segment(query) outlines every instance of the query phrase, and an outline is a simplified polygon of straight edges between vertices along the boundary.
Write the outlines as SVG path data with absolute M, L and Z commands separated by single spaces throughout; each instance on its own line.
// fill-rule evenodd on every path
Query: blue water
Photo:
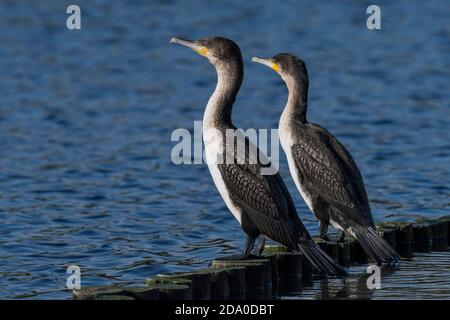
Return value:
M 172 131 L 177 128 L 193 129 L 193 121 L 202 119 L 203 109 L 215 85 L 216 76 L 213 67 L 188 49 L 169 45 L 169 40 L 173 35 L 196 38 L 206 35 L 222 35 L 233 39 L 241 46 L 245 62 L 246 76 L 234 110 L 234 123 L 241 128 L 275 128 L 286 99 L 286 90 L 280 79 L 266 68 L 249 63 L 252 55 L 269 56 L 285 51 L 297 54 L 306 61 L 310 76 L 309 119 L 326 127 L 342 141 L 353 155 L 363 174 L 376 221 L 408 219 L 405 215 L 437 216 L 449 213 L 450 203 L 450 110 L 449 105 L 450 35 L 448 1 L 377 1 L 382 10 L 382 30 L 370 31 L 365 27 L 367 1 L 262 1 L 254 2 L 232 1 L 211 3 L 207 1 L 134 1 L 78 0 L 82 13 L 82 30 L 69 32 L 65 25 L 67 1 L 20 1 L 4 0 L 0 7 L 0 298 L 66 299 L 72 295 L 65 287 L 67 265 L 76 264 L 82 268 L 82 285 L 123 284 L 143 284 L 145 278 L 159 273 L 188 270 L 207 265 L 213 257 L 237 252 L 243 245 L 243 233 L 224 205 L 205 165 L 175 165 L 170 161 Z M 293 195 L 300 214 L 311 232 L 317 232 L 317 224 L 296 191 L 282 154 L 280 170 Z

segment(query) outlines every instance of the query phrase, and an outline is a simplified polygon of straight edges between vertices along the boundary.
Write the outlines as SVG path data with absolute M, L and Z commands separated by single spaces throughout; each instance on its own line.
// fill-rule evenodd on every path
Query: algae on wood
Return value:
M 192 281 L 188 279 L 178 278 L 160 278 L 156 277 L 154 278 L 150 278 L 146 280 L 146 285 L 151 288 L 158 289 L 160 293 L 160 300 L 192 300 L 193 296 L 192 291 Z
M 237 267 L 241 267 L 245 268 L 245 285 L 246 299 L 259 299 L 265 297 L 265 289 L 271 286 L 272 277 L 271 276 L 271 264 L 270 260 L 261 258 L 256 259 L 234 260 L 225 257 L 225 258 L 213 260 L 212 268 L 228 269 Z
M 78 300 L 106 300 L 110 298 L 112 300 L 116 300 L 122 297 L 122 300 L 128 300 L 132 299 L 141 300 L 158 300 L 160 297 L 160 293 L 158 288 L 136 287 L 122 287 L 107 286 L 103 287 L 84 287 L 79 290 L 74 290 L 73 294 L 74 298 Z
M 186 279 L 191 280 L 192 284 L 192 296 L 194 300 L 209 300 L 211 293 L 210 288 L 211 290 L 211 285 L 212 269 L 201 269 L 193 272 L 179 272 L 168 274 L 158 274 L 156 278 L 162 279 L 160 278 L 171 279 L 169 278 L 178 279 Z

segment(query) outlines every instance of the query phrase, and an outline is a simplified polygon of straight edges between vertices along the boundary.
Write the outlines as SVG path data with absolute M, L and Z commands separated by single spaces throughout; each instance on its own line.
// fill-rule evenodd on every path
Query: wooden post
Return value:
M 150 288 L 155 288 L 159 290 L 161 300 L 192 300 L 193 298 L 192 281 L 188 279 L 168 277 L 158 277 L 146 279 L 146 285 Z
M 413 224 L 409 222 L 391 222 L 382 225 L 391 226 L 396 229 L 396 241 L 395 239 L 396 244 L 395 248 L 401 257 L 408 258 L 413 258 L 413 239 L 414 241 L 413 232 Z
M 444 216 L 438 219 L 441 221 L 445 223 L 447 223 L 447 247 L 450 246 L 450 215 L 448 216 Z
M 347 243 L 349 243 L 350 248 L 350 252 L 351 262 L 353 265 L 364 264 L 368 264 L 369 260 L 368 256 L 367 255 L 362 247 L 358 241 L 352 237 L 346 237 L 345 239 Z
M 77 300 L 159 300 L 160 296 L 159 288 L 135 287 L 123 287 L 106 286 L 102 287 L 84 287 L 79 290 L 75 290 L 73 293 L 73 298 Z
M 266 245 L 264 252 L 264 256 L 270 258 L 272 263 L 272 296 L 276 297 L 277 296 L 288 294 L 298 291 L 304 286 L 312 286 L 312 266 L 301 253 L 296 253 L 288 252 L 285 247 L 278 245 Z
M 159 288 L 138 287 L 134 287 L 132 288 L 125 288 L 127 292 L 137 300 L 158 300 L 160 299 L 160 295 Z
M 225 269 L 237 267 L 245 267 L 246 299 L 262 299 L 267 298 L 267 288 L 271 286 L 271 264 L 270 260 L 261 258 L 256 259 L 234 260 L 226 258 L 214 260 L 212 264 L 213 268 L 223 268 Z
M 212 300 L 220 300 L 229 299 L 230 295 L 230 287 L 227 274 L 225 269 L 218 269 L 220 268 L 212 269 L 210 283 L 211 287 L 210 288 L 210 296 Z
M 394 249 L 396 246 L 396 229 L 391 227 L 387 227 L 385 226 L 381 227 L 380 225 L 377 225 L 377 230 L 385 241 L 388 242 Z
M 298 253 L 293 253 L 288 252 L 284 253 L 277 254 L 278 266 L 281 281 L 280 282 L 280 295 L 286 295 L 301 290 L 302 286 L 302 255 Z
M 424 222 L 413 223 L 413 232 L 414 242 L 413 250 L 417 252 L 430 252 L 432 248 L 432 235 L 431 228 L 429 224 Z
M 313 285 L 313 267 L 311 263 L 307 258 L 302 255 L 302 285 L 305 287 L 312 287 Z
M 127 293 L 125 289 L 120 287 L 109 286 L 99 287 L 94 286 L 92 287 L 84 287 L 78 290 L 73 290 L 73 298 L 77 300 L 100 300 L 98 299 L 104 300 L 105 298 L 112 297 L 112 299 L 116 300 L 120 297 L 124 297 L 124 299 L 128 299 Z
M 95 300 L 136 300 L 136 299 L 130 296 L 124 295 L 100 295 L 96 297 Z
M 448 222 L 440 220 L 435 220 L 430 222 L 431 229 L 432 235 L 432 250 L 435 251 L 445 251 L 447 250 L 448 242 Z
M 187 279 L 192 281 L 192 296 L 194 300 L 209 300 L 211 297 L 211 283 L 212 271 L 209 269 L 202 269 L 192 272 L 185 272 L 187 273 L 180 272 L 163 275 L 158 274 L 156 278 L 163 278 L 168 279 L 166 278 L 183 279 Z
M 227 276 L 228 283 L 229 289 L 229 299 L 234 300 L 241 300 L 245 299 L 246 289 L 246 271 L 245 267 L 239 267 L 235 267 L 222 269 Z
M 211 268 L 197 270 L 193 272 L 175 273 L 164 275 L 159 275 L 146 281 L 147 287 L 120 287 L 114 286 L 86 287 L 73 291 L 73 298 L 80 300 L 158 300 L 221 299 L 265 299 L 299 291 L 304 287 L 313 285 L 313 266 L 302 254 L 290 252 L 284 247 L 279 245 L 267 245 L 263 253 L 263 257 L 241 260 L 228 257 L 214 260 Z M 450 215 L 434 220 L 419 218 L 415 223 L 403 222 L 388 222 L 377 225 L 377 229 L 385 240 L 393 246 L 402 257 L 412 258 L 412 251 L 427 252 L 432 250 L 443 251 L 448 249 L 450 233 Z M 362 247 L 357 240 L 351 237 L 346 237 L 344 242 L 325 241 L 319 238 L 315 238 L 320 247 L 342 266 L 347 266 L 351 264 L 367 264 L 369 259 Z
M 264 258 L 270 260 L 271 264 L 271 281 L 272 285 L 271 296 L 273 297 L 277 297 L 281 295 L 281 287 L 282 277 L 281 273 L 279 269 L 279 265 L 278 261 L 280 253 L 276 254 L 271 252 L 270 248 L 267 253 L 265 249 L 263 253 Z
M 313 237 L 314 241 L 320 246 L 322 250 L 329 254 L 331 258 L 341 265 L 344 266 L 349 266 L 351 263 L 351 247 L 350 243 L 346 240 L 342 242 L 332 241 L 326 241 L 318 237 Z
M 282 253 L 289 252 L 289 250 L 285 247 L 281 245 L 266 244 L 264 248 L 264 252 L 263 253 L 264 255 L 268 255 Z
M 179 284 L 180 285 L 170 284 L 164 284 L 159 286 L 158 286 L 160 293 L 160 299 L 163 300 L 192 300 L 192 291 L 191 287 L 187 285 L 183 285 Z
M 336 245 L 338 249 L 338 262 L 341 266 L 346 267 L 350 265 L 350 245 L 348 242 L 344 241 L 345 242 L 338 242 Z

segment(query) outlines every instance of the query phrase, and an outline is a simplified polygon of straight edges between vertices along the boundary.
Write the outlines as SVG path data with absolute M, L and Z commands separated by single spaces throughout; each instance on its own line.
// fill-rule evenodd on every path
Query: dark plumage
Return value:
M 262 175 L 262 169 L 271 165 L 263 165 L 260 157 L 266 157 L 254 146 L 250 147 L 250 141 L 245 138 L 245 148 L 239 148 L 239 144 L 231 139 L 225 139 L 227 129 L 236 129 L 231 122 L 231 110 L 242 81 L 243 71 L 242 57 L 238 46 L 230 40 L 218 37 L 208 37 L 195 41 L 189 41 L 177 39 L 171 40 L 190 47 L 206 57 L 215 66 L 218 76 L 218 84 L 206 107 L 203 123 L 203 133 L 209 168 L 218 189 L 229 209 L 240 222 L 242 228 L 247 235 L 247 242 L 243 257 L 249 257 L 256 239 L 260 236 L 267 237 L 284 245 L 292 250 L 301 252 L 321 271 L 330 272 L 342 277 L 346 274 L 345 270 L 333 261 L 311 238 L 308 232 L 298 216 L 293 202 L 286 187 L 279 174 L 269 175 Z M 220 163 L 212 162 L 208 159 L 219 154 L 225 162 Z M 262 246 L 258 247 L 257 254 L 261 254 L 265 244 L 263 239 Z M 219 133 L 217 137 L 209 133 L 212 128 Z M 251 150 L 256 150 L 257 155 L 253 154 Z M 249 161 L 256 158 L 256 162 Z
M 241 210 L 241 227 L 248 237 L 244 256 L 248 255 L 256 239 L 262 235 L 280 243 L 292 250 L 303 252 L 316 268 L 324 272 L 331 272 L 341 277 L 346 275 L 345 270 L 331 259 L 313 240 L 297 214 L 292 198 L 279 173 L 272 175 L 261 175 L 262 167 L 269 168 L 271 164 L 263 165 L 260 160 L 254 165 L 249 159 L 260 159 L 261 154 L 254 156 L 250 151 L 249 140 L 245 137 L 245 148 L 239 149 L 236 142 L 233 154 L 226 153 L 225 159 L 234 159 L 233 164 L 218 164 L 219 170 L 233 203 Z M 225 129 L 237 129 L 233 127 L 226 127 L 220 130 L 225 134 Z M 259 247 L 258 256 L 262 253 L 263 247 Z M 226 144 L 222 146 L 226 151 Z
M 380 237 L 376 231 L 362 177 L 356 164 L 347 150 L 330 132 L 318 125 L 309 123 L 306 118 L 308 88 L 309 82 L 305 63 L 300 59 L 287 53 L 278 54 L 270 59 L 254 58 L 254 61 L 269 65 L 278 72 L 287 85 L 289 92 L 289 98 L 280 120 L 280 136 L 282 145 L 288 159 L 291 174 L 300 192 L 308 205 L 320 222 L 320 231 L 321 237 L 328 239 L 326 234 L 329 224 L 341 230 L 340 241 L 348 233 L 357 238 L 368 254 L 379 263 L 385 262 L 394 263 L 398 261 L 399 257 L 395 250 L 385 241 Z

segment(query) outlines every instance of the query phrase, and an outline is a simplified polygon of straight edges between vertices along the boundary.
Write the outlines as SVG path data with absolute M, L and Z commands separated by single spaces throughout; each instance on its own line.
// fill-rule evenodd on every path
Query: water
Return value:
M 175 143 L 170 141 L 171 132 L 177 128 L 193 129 L 193 121 L 202 119 L 203 108 L 215 85 L 216 76 L 212 66 L 189 50 L 169 45 L 170 37 L 176 35 L 191 38 L 217 34 L 232 38 L 240 45 L 244 55 L 246 75 L 234 112 L 234 123 L 241 128 L 276 128 L 286 97 L 286 90 L 277 76 L 266 68 L 250 63 L 252 55 L 269 56 L 284 51 L 295 53 L 306 61 L 310 76 L 309 119 L 326 127 L 344 143 L 357 161 L 364 177 L 376 221 L 406 219 L 405 215 L 440 216 L 449 212 L 450 153 L 449 80 L 450 71 L 448 9 L 446 1 L 378 2 L 382 9 L 382 31 L 368 31 L 365 26 L 365 9 L 370 3 L 350 1 L 317 2 L 275 1 L 211 3 L 207 1 L 76 1 L 82 10 L 82 31 L 68 31 L 65 26 L 67 3 L 59 1 L 8 1 L 0 3 L 0 298 L 65 299 L 72 296 L 65 288 L 67 265 L 76 264 L 82 268 L 82 285 L 143 284 L 145 278 L 159 273 L 189 270 L 207 265 L 213 257 L 236 253 L 243 245 L 243 234 L 216 191 L 205 165 L 173 165 L 170 160 L 170 152 Z M 403 298 L 413 298 L 420 279 L 430 283 L 437 280 L 442 270 L 425 267 L 430 263 L 449 261 L 441 254 L 420 257 L 390 275 L 393 295 Z M 282 154 L 280 170 L 295 198 L 300 214 L 311 232 L 317 232 L 317 224 L 296 192 Z M 366 273 L 360 268 L 352 268 L 356 279 Z M 430 296 L 443 297 L 434 286 Z M 447 283 L 445 297 L 450 297 Z M 366 296 L 363 290 L 355 295 Z
M 368 276 L 365 265 L 350 268 L 350 275 L 345 281 L 333 278 L 316 280 L 313 285 L 291 295 L 282 297 L 284 299 L 387 299 L 391 300 L 396 299 L 449 299 L 450 295 L 450 252 L 435 252 L 430 254 L 425 254 L 419 253 L 415 255 L 413 260 L 403 260 L 400 267 L 394 268 L 390 268 L 386 267 L 381 270 L 381 288 L 376 290 L 369 290 L 366 283 Z

